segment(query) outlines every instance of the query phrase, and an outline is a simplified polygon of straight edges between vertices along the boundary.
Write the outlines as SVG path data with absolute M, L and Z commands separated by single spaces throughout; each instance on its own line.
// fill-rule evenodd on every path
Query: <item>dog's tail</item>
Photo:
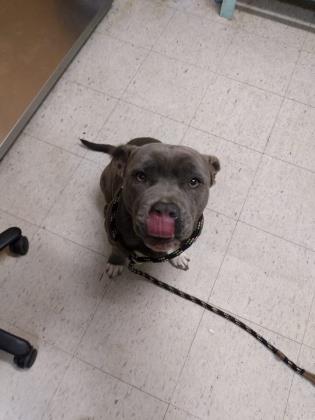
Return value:
M 107 144 L 95 143 L 80 138 L 80 141 L 88 148 L 95 151 L 98 151 L 112 155 L 116 149 L 116 146 L 111 145 Z

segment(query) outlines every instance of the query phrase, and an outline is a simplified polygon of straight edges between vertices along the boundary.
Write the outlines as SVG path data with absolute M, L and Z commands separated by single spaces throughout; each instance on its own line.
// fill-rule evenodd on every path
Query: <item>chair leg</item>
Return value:
M 222 3 L 220 11 L 220 16 L 229 19 L 231 19 L 233 16 L 236 5 L 236 0 L 223 0 Z
M 20 337 L 14 335 L 4 330 L 0 329 L 0 350 L 2 350 L 13 355 L 14 355 L 14 361 L 17 366 L 21 368 L 30 368 L 33 364 L 37 356 L 37 350 L 27 341 Z

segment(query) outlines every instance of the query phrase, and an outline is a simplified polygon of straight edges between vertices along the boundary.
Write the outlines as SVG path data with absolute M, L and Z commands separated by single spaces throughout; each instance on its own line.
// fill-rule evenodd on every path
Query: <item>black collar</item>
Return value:
M 109 215 L 109 232 L 112 242 L 119 242 L 121 247 L 122 247 L 126 250 L 128 254 L 129 260 L 135 263 L 152 262 L 156 263 L 161 262 L 172 259 L 180 255 L 184 251 L 192 245 L 199 236 L 202 230 L 204 218 L 202 214 L 199 219 L 197 225 L 192 234 L 189 238 L 182 242 L 179 248 L 171 253 L 164 255 L 155 257 L 151 256 L 137 256 L 134 252 L 130 250 L 124 245 L 120 234 L 117 228 L 116 223 L 116 216 L 122 190 L 122 186 L 116 194 L 112 201 L 109 205 L 108 211 Z

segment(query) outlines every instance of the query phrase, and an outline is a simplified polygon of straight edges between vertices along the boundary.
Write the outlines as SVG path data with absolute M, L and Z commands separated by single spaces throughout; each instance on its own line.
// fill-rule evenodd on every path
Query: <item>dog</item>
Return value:
M 204 155 L 189 147 L 169 145 L 151 137 L 135 138 L 124 145 L 116 146 L 105 144 L 93 143 L 83 139 L 80 140 L 87 148 L 109 154 L 112 160 L 103 170 L 100 180 L 100 186 L 105 198 L 105 226 L 112 248 L 106 267 L 107 275 L 111 278 L 121 274 L 129 251 L 148 256 L 159 256 L 167 254 L 177 249 L 183 241 L 191 236 L 207 204 L 209 196 L 209 189 L 215 182 L 216 175 L 220 169 L 220 163 L 217 157 L 210 155 Z M 116 228 L 119 233 L 119 243 L 113 241 L 109 233 L 108 212 L 109 205 L 121 189 L 121 195 L 117 206 L 116 221 Z M 179 256 L 170 260 L 171 264 L 180 269 L 188 270 L 189 259 L 184 253 Z

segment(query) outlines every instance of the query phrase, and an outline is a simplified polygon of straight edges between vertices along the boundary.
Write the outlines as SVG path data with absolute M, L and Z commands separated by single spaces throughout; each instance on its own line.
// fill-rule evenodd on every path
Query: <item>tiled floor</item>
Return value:
M 222 167 L 205 213 L 205 228 L 201 237 L 189 252 L 192 258 L 190 271 L 177 271 L 168 264 L 145 267 L 148 271 L 186 291 L 220 306 L 242 318 L 304 367 L 315 373 L 315 34 L 237 11 L 232 22 L 220 19 L 211 0 L 115 0 L 113 8 L 59 82 L 0 165 L 0 230 L 14 224 L 21 226 L 30 239 L 31 247 L 27 257 L 13 258 L 3 251 L 0 256 L 0 326 L 26 337 L 39 346 L 38 360 L 29 372 L 15 370 L 6 354 L 0 353 L 0 420 L 7 420 L 130 420 L 210 420 L 297 419 L 310 420 L 315 418 L 315 388 L 279 362 L 257 342 L 233 325 L 126 272 L 113 282 L 103 274 L 109 249 L 103 228 L 103 201 L 98 184 L 101 170 L 108 161 L 106 156 L 86 150 L 79 145 L 79 136 L 115 144 L 140 136 L 152 136 L 173 144 L 185 144 L 220 157 Z M 302 18 L 311 12 L 296 12 Z

